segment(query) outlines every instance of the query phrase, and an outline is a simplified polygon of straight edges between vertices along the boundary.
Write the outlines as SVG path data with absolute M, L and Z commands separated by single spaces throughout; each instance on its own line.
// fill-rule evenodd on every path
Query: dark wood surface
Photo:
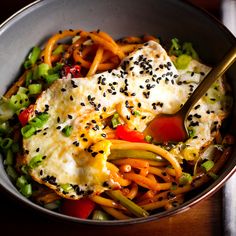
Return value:
M 43 235 L 47 236 L 56 235 L 111 235 L 115 236 L 136 235 L 134 236 L 143 235 L 147 236 L 150 235 L 163 235 L 200 236 L 223 235 L 222 204 L 222 190 L 219 191 L 211 197 L 197 204 L 187 211 L 172 217 L 162 219 L 158 221 L 149 223 L 128 226 L 110 227 L 100 227 L 81 225 L 62 222 L 58 222 L 39 213 L 22 206 L 0 190 L 0 235 L 8 236 L 17 235 Z M 0 22 L 2 22 L 8 17 L 19 9 L 33 1 L 31 0 L 7 0 L 0 3 Z M 199 5 L 219 17 L 220 15 L 219 7 L 220 1 L 218 0 L 207 1 L 203 0 L 189 0 L 193 3 Z

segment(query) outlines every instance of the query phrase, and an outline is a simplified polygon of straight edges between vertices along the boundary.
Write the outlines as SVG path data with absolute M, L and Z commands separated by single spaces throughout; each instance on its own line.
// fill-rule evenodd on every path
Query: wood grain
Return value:
M 82 225 L 63 222 L 58 222 L 39 213 L 26 208 L 3 193 L 3 191 L 0 191 L 0 227 L 1 231 L 0 235 L 9 236 L 19 235 L 32 236 L 50 236 L 55 235 L 59 236 L 82 235 L 88 236 L 93 235 L 101 235 L 124 236 L 128 235 L 143 236 L 166 236 L 175 236 L 179 235 L 184 236 L 212 236 L 223 235 L 222 214 L 222 191 L 218 191 L 215 195 L 199 203 L 187 211 L 175 216 L 148 223 L 128 226 L 110 227 L 99 227 Z M 19 1 L 15 0 L 8 0 L 1 3 L 0 23 L 16 11 L 26 5 L 34 1 L 31 0 L 23 0 Z M 207 9 L 219 17 L 219 6 L 220 0 L 211 0 L 207 1 L 201 0 L 189 0 L 193 3 Z
M 220 190 L 213 196 L 199 203 L 188 210 L 172 217 L 162 219 L 158 221 L 142 224 L 126 226 L 106 227 L 88 226 L 74 223 L 58 222 L 51 218 L 48 218 L 40 213 L 31 210 L 20 205 L 19 202 L 14 201 L 4 194 L 0 192 L 0 215 L 1 219 L 0 221 L 1 235 L 7 235 L 42 236 L 40 235 L 49 236 L 55 235 L 60 236 L 65 236 L 76 235 L 74 234 L 90 236 L 99 235 L 126 236 L 124 235 L 147 236 L 151 235 L 154 236 L 169 236 L 176 235 L 187 236 L 191 235 L 196 236 L 213 236 L 222 235 L 223 230 L 222 225 L 222 194 Z

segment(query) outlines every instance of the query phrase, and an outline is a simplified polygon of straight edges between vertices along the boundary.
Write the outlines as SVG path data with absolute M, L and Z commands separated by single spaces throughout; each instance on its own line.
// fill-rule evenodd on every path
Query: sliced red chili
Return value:
M 30 116 L 33 111 L 34 107 L 35 106 L 31 105 L 30 106 L 22 111 L 18 116 L 18 118 L 22 126 L 24 126 L 28 123 Z
M 138 131 L 129 129 L 127 125 L 118 125 L 116 129 L 116 136 L 120 139 L 132 142 L 146 142 L 145 139 L 145 137 L 143 133 Z

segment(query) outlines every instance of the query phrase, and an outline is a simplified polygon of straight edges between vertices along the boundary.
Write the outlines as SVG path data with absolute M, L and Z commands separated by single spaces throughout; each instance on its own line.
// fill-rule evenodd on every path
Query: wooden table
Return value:
M 196 205 L 189 210 L 178 215 L 171 217 L 162 219 L 156 222 L 128 226 L 110 227 L 100 227 L 81 225 L 55 221 L 25 207 L 20 205 L 2 192 L 0 190 L 0 234 L 5 236 L 24 235 L 41 235 L 58 235 L 68 235 L 111 235 L 115 236 L 136 235 L 134 236 L 143 235 L 147 236 L 150 235 L 155 236 L 166 235 L 170 236 L 175 235 L 187 236 L 191 235 L 196 236 L 200 236 L 223 235 L 222 204 L 222 191 L 220 190 L 213 196 Z M 32 2 L 32 0 L 8 0 L 1 3 L 1 7 L 0 22 L 4 20 L 16 11 L 28 3 Z M 218 16 L 220 15 L 218 9 L 220 1 L 216 0 L 211 1 L 191 0 L 194 3 L 199 4 Z

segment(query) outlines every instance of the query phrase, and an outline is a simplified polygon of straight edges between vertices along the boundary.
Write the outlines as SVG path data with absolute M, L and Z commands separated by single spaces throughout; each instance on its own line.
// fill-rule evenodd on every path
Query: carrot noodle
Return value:
M 131 181 L 127 179 L 123 178 L 122 177 L 119 173 L 115 172 L 112 172 L 111 170 L 110 174 L 110 178 L 113 179 L 114 182 L 118 182 L 120 185 L 121 186 L 126 186 L 130 185 Z
M 155 174 L 156 175 L 160 177 L 165 181 L 168 182 L 172 182 L 172 178 L 164 171 L 161 170 L 161 169 L 153 167 L 149 167 L 149 173 Z
M 126 194 L 126 197 L 132 200 L 133 199 L 137 196 L 138 192 L 138 185 L 136 183 L 132 183 L 131 185 L 131 189 L 130 189 L 129 193 Z
M 120 172 L 125 173 L 130 172 L 132 169 L 131 165 L 127 164 L 122 164 L 121 166 L 120 164 L 119 170 L 120 168 Z
M 153 190 L 157 190 L 157 192 L 160 188 L 159 184 L 154 182 L 155 181 L 153 181 L 146 177 L 138 174 L 132 173 L 124 173 L 124 178 L 134 181 L 136 183 L 141 186 L 144 186 L 148 188 Z
M 147 168 L 140 168 L 140 170 L 139 174 L 143 176 L 147 176 L 149 172 L 149 169 Z

